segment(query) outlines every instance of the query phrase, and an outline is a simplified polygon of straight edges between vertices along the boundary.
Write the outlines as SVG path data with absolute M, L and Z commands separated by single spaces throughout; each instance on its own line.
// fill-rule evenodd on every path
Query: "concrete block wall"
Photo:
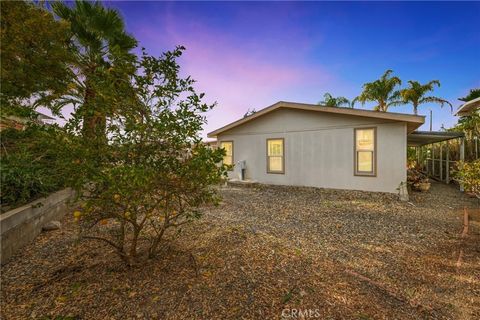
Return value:
M 70 189 L 65 189 L 52 194 L 45 198 L 40 199 L 18 208 L 8 211 L 0 216 L 0 225 L 1 251 L 0 260 L 2 265 L 6 263 L 12 256 L 16 252 L 24 246 L 34 240 L 42 230 L 42 227 L 47 223 L 53 220 L 58 220 L 69 211 L 69 206 L 68 201 L 73 197 L 73 191 Z

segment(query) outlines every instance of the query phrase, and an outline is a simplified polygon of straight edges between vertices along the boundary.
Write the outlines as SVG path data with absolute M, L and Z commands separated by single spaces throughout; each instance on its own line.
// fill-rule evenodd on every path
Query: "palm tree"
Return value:
M 104 7 L 98 2 L 76 1 L 75 6 L 71 7 L 61 2 L 52 3 L 53 12 L 59 17 L 69 23 L 73 35 L 71 47 L 77 58 L 75 64 L 72 68 L 75 74 L 75 80 L 69 87 L 69 91 L 57 101 L 57 108 L 70 104 L 79 105 L 78 111 L 83 122 L 82 130 L 85 137 L 92 138 L 104 135 L 106 119 L 107 115 L 111 112 L 112 104 L 107 101 L 109 96 L 108 91 L 122 83 L 128 83 L 126 72 L 133 72 L 134 55 L 129 52 L 137 46 L 137 41 L 125 32 L 124 24 L 120 15 L 116 10 Z
M 330 107 L 340 107 L 343 105 L 345 105 L 349 107 L 352 107 L 349 100 L 347 98 L 340 96 L 335 98 L 328 92 L 324 94 L 324 100 L 319 102 L 318 104 L 323 106 Z
M 422 85 L 417 81 L 408 81 L 409 86 L 407 88 L 400 90 L 401 102 L 405 104 L 410 102 L 413 106 L 414 115 L 418 115 L 418 109 L 419 105 L 427 103 L 438 103 L 442 107 L 446 104 L 450 106 L 450 107 L 453 112 L 453 107 L 451 103 L 444 99 L 432 96 L 424 96 L 429 92 L 433 91 L 435 85 L 436 86 L 440 87 L 440 82 L 437 80 L 432 80 L 427 83 Z
M 394 90 L 399 85 L 401 85 L 401 79 L 395 76 L 393 77 L 390 75 L 394 72 L 391 70 L 387 70 L 381 77 L 381 78 L 372 82 L 364 84 L 362 93 L 352 101 L 352 106 L 358 101 L 362 103 L 362 105 L 369 101 L 376 102 L 377 104 L 374 108 L 375 112 L 376 111 L 386 112 L 390 106 L 398 104 L 399 102 L 398 100 L 400 95 L 399 91 Z

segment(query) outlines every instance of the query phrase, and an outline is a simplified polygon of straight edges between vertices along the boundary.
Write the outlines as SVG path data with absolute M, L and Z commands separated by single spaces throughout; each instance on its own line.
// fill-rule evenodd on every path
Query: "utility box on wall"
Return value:
M 235 166 L 236 171 L 237 169 L 238 175 L 239 180 L 245 180 L 246 168 L 246 160 L 240 160 L 239 162 L 238 160 Z

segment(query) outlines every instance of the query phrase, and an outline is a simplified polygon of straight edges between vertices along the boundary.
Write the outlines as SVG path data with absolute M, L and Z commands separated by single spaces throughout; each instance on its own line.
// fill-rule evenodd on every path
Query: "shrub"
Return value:
M 456 173 L 456 177 L 459 182 L 463 184 L 465 191 L 471 192 L 480 197 L 480 159 L 470 162 L 464 162 L 459 164 L 459 169 Z
M 200 217 L 199 206 L 216 202 L 217 198 L 214 185 L 218 183 L 226 171 L 224 166 L 219 165 L 223 155 L 223 149 L 212 150 L 203 144 L 199 133 L 205 121 L 204 113 L 213 107 L 202 102 L 203 94 L 197 94 L 193 87 L 194 82 L 190 77 L 180 78 L 176 58 L 181 55 L 183 48 L 178 48 L 157 58 L 144 54 L 137 66 L 138 73 L 132 81 L 136 95 L 130 99 L 126 95 L 106 121 L 106 135 L 108 142 L 84 140 L 78 133 L 80 122 L 72 121 L 67 127 L 71 135 L 62 159 L 66 159 L 66 168 L 70 169 L 70 182 L 75 188 L 83 206 L 73 214 L 80 223 L 82 238 L 101 241 L 111 246 L 123 261 L 130 265 L 137 263 L 141 258 L 153 257 L 162 246 L 164 237 L 186 223 Z
M 56 148 L 54 141 L 61 134 L 57 127 L 50 127 L 35 125 L 30 125 L 25 130 L 7 129 L 2 131 L 1 168 L 1 192 L 2 212 L 13 207 L 19 206 L 51 193 L 65 187 L 65 181 L 60 164 L 57 159 Z

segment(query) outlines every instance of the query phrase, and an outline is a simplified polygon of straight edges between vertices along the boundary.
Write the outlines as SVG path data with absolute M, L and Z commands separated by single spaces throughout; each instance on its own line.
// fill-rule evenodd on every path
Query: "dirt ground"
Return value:
M 108 247 L 98 243 L 77 241 L 76 226 L 71 215 L 66 216 L 60 230 L 43 233 L 1 269 L 1 319 L 8 319 L 329 319 L 480 319 L 480 202 L 467 197 L 450 186 L 434 183 L 429 193 L 412 195 L 409 203 L 403 203 L 386 194 L 304 188 L 263 186 L 247 187 L 232 186 L 221 188 L 223 200 L 219 207 L 204 209 L 204 217 L 185 228 L 181 236 L 167 245 L 159 257 L 135 268 L 126 268 Z M 467 237 L 462 237 L 464 207 L 468 208 L 470 215 L 469 231 Z

